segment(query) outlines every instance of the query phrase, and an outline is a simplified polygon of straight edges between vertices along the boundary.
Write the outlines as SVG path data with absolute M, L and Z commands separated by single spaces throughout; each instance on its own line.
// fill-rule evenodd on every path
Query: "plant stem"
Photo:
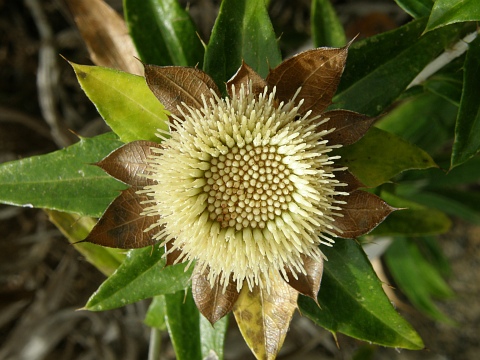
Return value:
M 467 35 L 462 39 L 455 43 L 452 48 L 446 50 L 439 56 L 427 65 L 416 77 L 408 86 L 407 89 L 420 84 L 444 66 L 446 65 L 456 58 L 463 54 L 468 48 L 468 44 L 472 41 L 477 37 L 477 30 Z
M 159 360 L 160 358 L 161 342 L 161 332 L 159 329 L 152 327 L 151 329 L 150 338 L 149 351 L 148 356 L 148 360 Z

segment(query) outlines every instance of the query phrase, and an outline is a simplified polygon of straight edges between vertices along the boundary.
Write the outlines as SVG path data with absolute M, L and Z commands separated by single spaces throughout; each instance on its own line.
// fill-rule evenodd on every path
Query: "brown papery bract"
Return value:
M 138 188 L 132 187 L 124 191 L 113 201 L 92 230 L 86 239 L 80 242 L 88 242 L 108 247 L 128 249 L 140 248 L 155 244 L 153 236 L 159 229 L 153 229 L 149 231 L 143 231 L 157 222 L 157 218 L 153 216 L 147 217 L 142 214 L 145 208 L 143 202 L 148 200 L 148 196 L 137 194 Z
M 101 168 L 111 176 L 129 185 L 140 187 L 152 184 L 152 180 L 145 176 L 151 174 L 147 169 L 147 158 L 152 155 L 152 149 L 163 147 L 159 144 L 154 142 L 141 140 L 129 143 L 117 149 L 111 153 L 106 158 L 95 164 Z
M 300 113 L 305 114 L 307 111 L 312 110 L 312 116 L 320 115 L 332 102 L 332 98 L 335 93 L 343 72 L 348 51 L 348 46 L 341 48 L 322 48 L 310 50 L 300 53 L 285 61 L 269 72 L 266 81 L 269 87 L 277 86 L 277 98 L 282 101 L 288 101 L 293 98 L 298 88 L 302 88 L 297 96 L 298 101 L 303 98 L 304 102 L 300 109 Z
M 203 105 L 202 94 L 207 101 L 213 97 L 212 90 L 218 95 L 220 94 L 215 82 L 202 70 L 196 68 L 180 67 L 175 66 L 163 67 L 152 65 L 145 65 L 145 75 L 147 84 L 152 92 L 164 106 L 167 111 L 179 118 L 183 117 L 178 108 L 184 104 L 190 107 L 200 109 Z
M 227 83 L 227 91 L 230 97 L 233 97 L 232 88 L 233 87 L 238 91 L 242 85 L 248 84 L 250 81 L 252 88 L 252 92 L 256 94 L 262 93 L 267 85 L 266 81 L 262 78 L 249 66 L 243 61 L 241 66 L 231 79 Z
M 390 206 L 384 201 L 376 195 L 360 190 L 352 191 L 349 196 L 341 199 L 342 201 L 346 201 L 346 204 L 342 205 L 340 213 L 344 215 L 336 220 L 336 225 L 340 230 L 336 235 L 342 238 L 356 238 L 369 232 L 377 226 L 391 213 L 397 209 Z
M 236 288 L 237 287 L 236 283 L 232 281 L 227 285 L 225 289 L 217 284 L 212 287 L 207 279 L 208 269 L 202 272 L 201 267 L 196 265 L 192 277 L 192 294 L 199 311 L 209 320 L 212 325 L 231 311 L 239 296 L 239 293 Z
M 89 235 L 84 241 L 110 247 L 127 249 L 144 247 L 154 244 L 153 236 L 159 229 L 143 231 L 158 222 L 158 217 L 142 215 L 146 206 L 144 202 L 149 200 L 145 194 L 136 194 L 145 186 L 151 184 L 152 180 L 145 176 L 150 174 L 147 168 L 147 158 L 151 155 L 154 148 L 161 148 L 160 144 L 147 141 L 135 141 L 118 148 L 101 161 L 96 164 L 113 177 L 131 186 L 129 189 L 122 191 L 121 195 L 113 201 L 97 223 Z
M 323 259 L 318 261 L 309 257 L 304 256 L 303 258 L 306 274 L 301 273 L 297 275 L 296 279 L 293 275 L 287 268 L 286 271 L 288 278 L 288 284 L 300 293 L 311 298 L 318 304 L 317 295 L 319 291 L 324 268 Z
M 344 146 L 350 145 L 356 142 L 362 138 L 376 120 L 376 118 L 372 118 L 368 116 L 351 111 L 343 110 L 334 110 L 323 113 L 321 119 L 330 119 L 317 127 L 317 131 L 327 130 L 334 128 L 335 130 L 323 138 L 335 144 L 341 144 Z

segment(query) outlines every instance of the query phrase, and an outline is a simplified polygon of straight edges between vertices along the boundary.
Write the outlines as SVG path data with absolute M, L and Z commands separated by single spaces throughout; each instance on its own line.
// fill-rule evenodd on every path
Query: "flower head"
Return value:
M 347 47 L 340 49 L 316 49 L 299 54 L 272 69 L 265 80 L 244 63 L 226 86 L 228 96 L 222 96 L 214 81 L 204 72 L 196 68 L 144 66 L 147 85 L 170 113 L 170 132 L 159 132 L 159 143 L 144 141 L 132 142 L 116 150 L 98 164 L 111 175 L 132 186 L 112 203 L 86 240 L 102 245 L 126 248 L 133 248 L 156 244 L 165 245 L 167 266 L 183 261 L 193 265 L 192 292 L 198 309 L 213 323 L 232 310 L 240 323 L 249 322 L 270 312 L 276 323 L 272 324 L 269 341 L 275 345 L 269 352 L 275 353 L 280 347 L 296 304 L 298 293 L 317 299 L 323 268 L 323 256 L 320 245 L 331 245 L 334 237 L 354 238 L 370 231 L 393 210 L 375 195 L 359 190 L 363 186 L 341 163 L 340 157 L 333 155 L 336 148 L 354 143 L 366 133 L 373 120 L 363 115 L 343 110 L 324 111 L 330 105 L 344 67 Z M 250 327 L 244 334 L 247 340 L 255 338 Z M 261 311 L 253 312 L 256 303 Z
M 149 168 L 154 185 L 148 186 L 146 191 L 153 200 L 145 213 L 159 216 L 159 221 L 154 225 L 161 228 L 154 238 L 165 243 L 172 242 L 171 252 L 177 249 L 182 252 L 176 261 L 193 261 L 204 271 L 208 268 L 208 279 L 212 287 L 217 282 L 225 288 L 232 278 L 239 291 L 245 279 L 250 289 L 256 284 L 270 289 L 269 276 L 261 276 L 273 268 L 288 279 L 286 271 L 305 274 L 302 256 L 309 256 L 321 262 L 322 253 L 318 246 L 322 241 L 328 243 L 337 230 L 334 224 L 339 210 L 337 196 L 349 194 L 337 189 L 343 185 L 334 176 L 333 159 L 329 154 L 334 146 L 322 138 L 332 130 L 317 131 L 318 117 L 311 116 L 311 111 L 300 115 L 299 108 L 304 101 L 293 98 L 286 103 L 277 103 L 275 87 L 270 93 L 266 86 L 261 94 L 253 93 L 251 81 L 237 91 L 232 84 L 232 98 L 221 98 L 214 92 L 209 101 L 202 96 L 202 107 L 198 109 L 185 105 L 179 109 L 183 119 L 173 116 L 171 137 L 164 139 L 162 149 L 154 149 Z

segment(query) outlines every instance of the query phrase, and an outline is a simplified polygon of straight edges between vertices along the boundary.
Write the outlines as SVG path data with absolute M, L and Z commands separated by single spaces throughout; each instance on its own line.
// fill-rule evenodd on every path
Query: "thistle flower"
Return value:
M 329 244 L 337 229 L 334 225 L 342 201 L 336 197 L 349 194 L 336 189 L 344 185 L 335 179 L 332 166 L 335 157 L 328 156 L 334 146 L 321 138 L 332 130 L 315 131 L 319 117 L 310 117 L 311 111 L 302 116 L 298 111 L 303 101 L 295 105 L 295 97 L 287 103 L 276 103 L 274 87 L 270 93 L 267 85 L 261 94 L 254 94 L 251 81 L 236 92 L 235 85 L 231 86 L 231 98 L 221 99 L 213 90 L 209 101 L 203 96 L 200 110 L 186 106 L 180 110 L 183 120 L 173 115 L 171 138 L 164 138 L 162 149 L 154 149 L 149 168 L 154 185 L 147 186 L 145 191 L 151 199 L 146 215 L 158 215 L 159 219 L 155 226 L 160 228 L 154 239 L 172 245 L 166 254 L 179 250 L 180 254 L 176 261 L 195 261 L 202 274 L 208 270 L 207 278 L 212 288 L 217 283 L 224 288 L 233 280 L 239 292 L 245 280 L 251 290 L 255 284 L 270 289 L 268 274 L 270 269 L 278 271 L 288 280 L 287 270 L 296 278 L 298 273 L 305 274 L 302 256 L 307 256 L 321 262 L 322 254 L 318 246 L 321 242 Z
M 335 49 L 320 48 L 302 53 L 273 68 L 265 80 L 245 63 L 226 85 L 228 96 L 223 97 L 213 80 L 204 72 L 195 68 L 145 66 L 145 75 L 148 86 L 170 113 L 170 132 L 158 132 L 159 143 L 139 141 L 124 145 L 98 164 L 111 175 L 132 186 L 114 201 L 86 240 L 107 246 L 135 248 L 159 243 L 166 248 L 167 265 L 185 261 L 193 265 L 192 292 L 199 310 L 213 323 L 233 309 L 237 319 L 257 317 L 252 304 L 259 305 L 263 313 L 270 312 L 275 323 L 262 336 L 271 338 L 263 342 L 273 344 L 271 349 L 255 350 L 255 329 L 241 330 L 257 357 L 262 358 L 262 350 L 274 355 L 281 345 L 300 292 L 316 300 L 323 269 L 322 245 L 332 246 L 334 237 L 354 238 L 370 231 L 393 210 L 375 195 L 357 189 L 363 186 L 341 163 L 339 156 L 332 155 L 334 149 L 355 142 L 365 134 L 373 120 L 363 115 L 343 110 L 324 111 L 330 105 L 345 64 L 347 48 Z

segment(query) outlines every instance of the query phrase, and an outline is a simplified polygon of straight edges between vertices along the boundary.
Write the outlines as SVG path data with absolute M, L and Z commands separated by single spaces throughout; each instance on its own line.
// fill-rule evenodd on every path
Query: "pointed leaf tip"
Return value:
M 397 209 L 390 206 L 384 201 L 376 195 L 359 190 L 355 190 L 350 195 L 340 198 L 347 203 L 340 206 L 343 209 L 340 211 L 341 217 L 337 217 L 335 221 L 335 225 L 340 231 L 336 232 L 337 236 L 344 238 L 355 238 L 368 233 L 381 223 L 388 215 Z
M 274 360 L 282 345 L 289 327 L 290 322 L 297 305 L 298 292 L 288 285 L 277 272 L 271 272 L 266 276 L 270 276 L 271 285 L 269 294 L 265 289 L 255 286 L 251 292 L 245 283 L 239 297 L 234 307 L 234 313 L 237 323 L 246 342 L 249 347 L 258 359 L 263 359 Z
M 154 182 L 146 177 L 149 173 L 147 169 L 147 160 L 153 153 L 152 148 L 162 148 L 162 145 L 154 142 L 141 140 L 129 143 L 115 150 L 102 160 L 95 164 L 101 168 L 111 176 L 129 185 L 141 187 L 152 184 L 150 183 Z
M 99 113 L 108 125 L 119 137 L 123 144 L 138 140 L 147 140 L 156 142 L 160 141 L 156 134 L 158 129 L 168 132 L 168 117 L 165 109 L 148 87 L 143 77 L 105 67 L 72 64 L 80 84 L 85 93 L 96 107 Z
M 317 297 L 320 287 L 322 277 L 323 273 L 323 258 L 320 262 L 310 257 L 302 256 L 305 270 L 306 270 L 306 274 L 296 274 L 296 279 L 290 270 L 286 269 L 286 271 L 288 278 L 288 285 L 302 294 L 311 298 L 318 304 Z
M 236 94 L 238 95 L 241 87 L 243 86 L 248 91 L 248 85 L 250 81 L 252 84 L 252 91 L 254 94 L 258 94 L 262 93 L 264 89 L 267 85 L 266 81 L 256 72 L 248 65 L 242 60 L 242 65 L 231 79 L 227 83 L 227 91 L 230 97 L 233 97 L 232 88 L 234 85 Z
M 346 110 L 334 110 L 332 111 L 325 112 L 319 120 L 325 119 L 329 119 L 328 121 L 318 126 L 316 131 L 328 130 L 334 128 L 335 130 L 322 138 L 333 144 L 350 145 L 356 142 L 362 138 L 370 128 L 372 124 L 376 121 L 376 118 Z
M 300 87 L 301 89 L 296 98 L 304 100 L 303 104 L 300 109 L 303 114 L 312 109 L 312 116 L 320 115 L 332 102 L 332 98 L 335 93 L 345 66 L 348 50 L 348 45 L 341 48 L 320 48 L 306 51 L 298 54 L 291 58 L 284 61 L 278 66 L 270 71 L 266 80 L 270 87 L 277 86 L 277 99 L 287 102 L 293 98 Z
M 203 107 L 202 94 L 207 102 L 214 97 L 211 91 L 212 90 L 220 97 L 220 93 L 216 84 L 208 74 L 197 68 L 191 67 L 168 66 L 164 67 L 145 64 L 145 76 L 147 84 L 150 89 L 157 98 L 170 113 L 180 118 L 184 117 L 178 109 L 179 106 L 183 108 L 184 104 L 195 109 L 199 109 Z
M 201 272 L 201 266 L 196 265 L 193 272 L 192 279 L 192 294 L 198 309 L 208 320 L 213 325 L 232 310 L 234 305 L 238 298 L 239 294 L 236 289 L 237 283 L 231 280 L 225 289 L 217 282 L 212 288 L 207 278 L 208 270 Z
M 153 228 L 146 232 L 144 230 L 157 222 L 158 218 L 155 216 L 148 216 L 142 215 L 145 207 L 144 201 L 148 200 L 147 194 L 136 194 L 137 188 L 131 187 L 120 194 L 110 205 L 84 241 L 107 247 L 126 249 L 140 248 L 155 244 L 157 242 L 152 237 L 159 229 Z

